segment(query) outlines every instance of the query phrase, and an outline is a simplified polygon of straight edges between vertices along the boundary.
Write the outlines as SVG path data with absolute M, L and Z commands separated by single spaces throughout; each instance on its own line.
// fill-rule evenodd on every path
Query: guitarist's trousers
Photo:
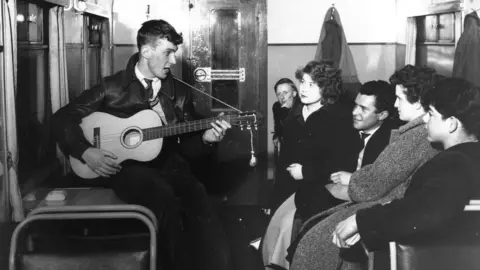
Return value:
M 123 167 L 121 171 L 111 178 L 109 182 L 118 197 L 125 202 L 144 206 L 153 211 L 159 222 L 158 245 L 158 256 L 161 269 L 190 269 L 227 270 L 232 269 L 230 254 L 230 249 L 225 232 L 209 199 L 204 186 L 188 173 L 178 171 L 168 174 L 163 174 L 158 170 L 141 163 L 134 163 Z

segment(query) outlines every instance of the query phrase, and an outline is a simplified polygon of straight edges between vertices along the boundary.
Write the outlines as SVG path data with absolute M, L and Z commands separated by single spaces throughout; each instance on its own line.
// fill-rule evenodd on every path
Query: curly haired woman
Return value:
M 262 250 L 265 266 L 274 265 L 288 269 L 288 263 L 285 259 L 287 246 L 289 246 L 294 215 L 305 221 L 312 215 L 342 202 L 331 195 L 324 187 L 329 181 L 329 177 L 331 173 L 342 170 L 351 171 L 355 169 L 357 161 L 357 155 L 362 147 L 362 142 L 353 126 L 352 114 L 353 104 L 345 98 L 341 77 L 341 71 L 328 62 L 311 61 L 303 68 L 296 71 L 296 78 L 300 81 L 299 98 L 303 105 L 296 107 L 285 121 L 284 134 L 284 142 L 280 157 L 280 166 L 277 171 L 276 186 L 274 190 L 277 201 L 284 202 L 273 216 L 266 233 L 263 244 Z

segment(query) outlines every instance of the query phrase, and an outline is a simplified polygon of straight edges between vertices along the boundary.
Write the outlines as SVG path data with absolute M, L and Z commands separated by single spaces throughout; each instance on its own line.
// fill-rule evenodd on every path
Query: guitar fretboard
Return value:
M 217 117 L 198 120 L 169 125 L 162 126 L 143 129 L 143 139 L 144 141 L 156 139 L 171 136 L 183 134 L 212 128 L 210 123 L 216 120 L 224 120 L 229 122 L 233 119 L 239 117 L 235 115 L 225 115 Z

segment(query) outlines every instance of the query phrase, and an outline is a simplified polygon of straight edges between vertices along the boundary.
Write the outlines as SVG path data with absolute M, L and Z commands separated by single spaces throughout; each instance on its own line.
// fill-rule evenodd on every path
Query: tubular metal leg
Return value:
M 397 257 L 396 242 L 389 242 L 390 256 L 390 270 L 396 270 L 397 268 Z
M 109 213 L 62 213 L 40 214 L 30 215 L 16 227 L 12 235 L 10 247 L 9 262 L 9 270 L 15 270 L 16 266 L 15 260 L 16 258 L 17 244 L 19 235 L 23 228 L 34 221 L 43 220 L 62 220 L 67 219 L 71 220 L 80 219 L 124 219 L 133 218 L 144 222 L 149 229 L 150 233 L 150 270 L 156 270 L 157 241 L 156 236 L 156 230 L 154 225 L 150 218 L 137 212 L 111 212 Z
M 51 213 L 64 213 L 81 212 L 85 213 L 87 212 L 91 213 L 98 212 L 138 212 L 145 215 L 149 217 L 155 228 L 158 232 L 158 222 L 156 217 L 154 213 L 149 209 L 143 206 L 131 204 L 119 204 L 117 205 L 84 205 L 62 206 L 45 206 L 36 208 L 32 210 L 29 214 L 29 216 L 40 214 Z

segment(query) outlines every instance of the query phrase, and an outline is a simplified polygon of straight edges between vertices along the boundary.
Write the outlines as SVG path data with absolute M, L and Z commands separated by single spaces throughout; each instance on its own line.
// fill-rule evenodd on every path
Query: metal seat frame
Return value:
M 116 204 L 93 205 L 53 205 L 41 206 L 34 209 L 27 216 L 15 229 L 12 235 L 10 246 L 9 261 L 9 270 L 16 270 L 16 262 L 19 237 L 21 232 L 29 225 L 37 221 L 44 220 L 78 220 L 101 219 L 137 219 L 144 223 L 148 228 L 150 236 L 150 270 L 156 270 L 157 238 L 158 225 L 156 217 L 152 211 L 145 207 L 138 205 L 115 203 Z

